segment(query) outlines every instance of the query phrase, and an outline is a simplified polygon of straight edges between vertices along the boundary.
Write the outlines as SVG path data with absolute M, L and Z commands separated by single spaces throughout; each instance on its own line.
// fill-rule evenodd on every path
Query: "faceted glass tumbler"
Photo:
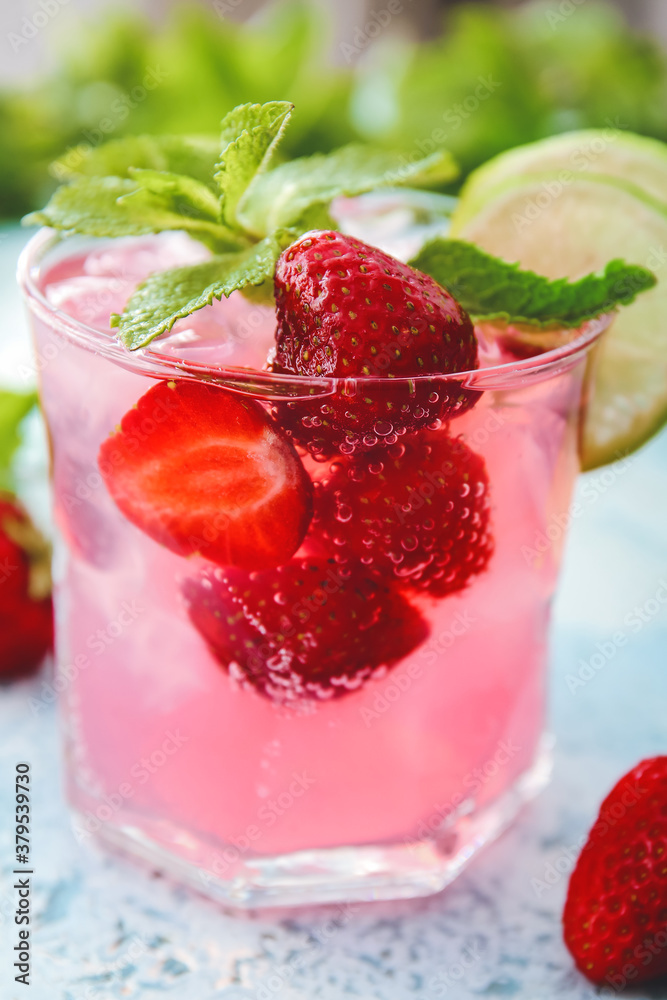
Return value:
M 190 325 L 132 355 L 95 318 L 114 309 L 115 281 L 125 295 L 133 275 L 83 274 L 98 282 L 82 283 L 82 262 L 93 254 L 135 252 L 133 244 L 60 238 L 45 230 L 32 239 L 20 264 L 20 281 L 31 316 L 42 404 L 49 431 L 56 530 L 57 672 L 53 683 L 61 696 L 69 795 L 78 837 L 97 836 L 225 903 L 243 907 L 418 896 L 436 892 L 453 879 L 479 848 L 501 831 L 548 778 L 549 760 L 543 735 L 549 614 L 558 574 L 563 533 L 549 530 L 567 507 L 578 467 L 578 438 L 585 393 L 587 359 L 610 317 L 550 335 L 551 350 L 528 349 L 521 331 L 479 329 L 482 365 L 474 372 L 411 379 L 308 379 L 260 371 L 259 346 L 272 337 L 273 312 L 237 295 L 188 319 Z M 350 681 L 342 632 L 336 680 L 329 693 L 290 699 L 289 678 L 281 678 L 276 634 L 226 664 L 191 617 L 193 587 L 219 587 L 225 571 L 201 554 L 186 558 L 159 544 L 124 517 L 109 493 L 98 462 L 100 448 L 128 412 L 157 382 L 201 382 L 258 403 L 281 435 L 296 426 L 317 430 L 336 402 L 391 398 L 401 403 L 465 395 L 469 402 L 448 423 L 426 423 L 412 434 L 365 431 L 366 440 L 328 455 L 298 452 L 317 494 L 337 470 L 366 453 L 395 456 L 424 445 L 430 456 L 410 484 L 412 501 L 395 514 L 404 525 L 406 586 L 401 590 L 401 554 L 386 619 L 372 626 L 386 663 Z M 295 602 L 289 594 L 280 613 L 285 639 L 315 628 L 319 616 L 346 599 L 349 575 L 336 555 L 356 523 L 338 506 L 319 516 L 332 549 L 321 555 L 309 590 Z M 485 533 L 485 557 L 458 589 L 453 581 L 468 555 L 455 540 L 442 558 L 434 591 L 411 587 L 408 571 L 420 530 L 436 534 L 447 503 L 458 518 L 477 518 L 477 533 L 459 533 L 475 553 Z M 477 470 L 476 494 L 466 498 L 464 482 L 453 505 L 449 491 L 457 454 Z M 141 448 L 169 415 L 157 410 L 142 424 Z M 211 332 L 226 324 L 224 355 Z M 373 571 L 372 561 L 360 559 L 360 572 Z M 273 687 L 257 687 L 270 670 Z M 250 603 L 257 579 L 246 579 Z M 148 246 L 160 261 L 162 242 Z M 548 549 L 535 541 L 555 537 Z

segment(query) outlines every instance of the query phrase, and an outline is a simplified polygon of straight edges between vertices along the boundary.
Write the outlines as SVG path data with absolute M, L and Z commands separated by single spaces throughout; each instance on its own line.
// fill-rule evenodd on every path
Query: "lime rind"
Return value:
M 461 224 L 476 215 L 487 202 L 494 198 L 507 182 L 515 182 L 535 175 L 567 172 L 589 176 L 600 175 L 634 183 L 639 189 L 662 204 L 667 205 L 667 146 L 659 141 L 610 127 L 606 129 L 591 129 L 565 133 L 512 149 L 496 157 L 473 172 L 467 180 L 461 193 L 459 216 Z

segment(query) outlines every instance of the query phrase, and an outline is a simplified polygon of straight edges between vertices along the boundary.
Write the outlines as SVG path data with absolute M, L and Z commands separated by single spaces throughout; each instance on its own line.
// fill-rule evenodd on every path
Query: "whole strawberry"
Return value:
M 360 689 L 375 672 L 387 669 L 412 652 L 427 637 L 428 629 L 420 614 L 392 588 L 371 578 L 361 566 L 340 568 L 333 560 L 317 557 L 296 559 L 274 570 L 249 574 L 234 569 L 208 569 L 183 583 L 183 593 L 191 620 L 223 667 L 245 687 L 251 687 L 273 702 L 291 703 L 337 699 Z
M 667 974 L 667 755 L 643 761 L 621 779 L 606 798 L 571 877 L 563 919 L 565 941 L 580 971 L 596 984 L 603 984 L 618 992 L 626 986 Z
M 333 395 L 279 405 L 279 412 L 285 428 L 314 454 L 325 455 L 341 444 L 344 450 L 396 441 L 398 436 L 464 411 L 474 403 L 477 395 L 454 380 L 415 377 L 468 371 L 477 368 L 477 343 L 470 318 L 447 291 L 427 275 L 354 238 L 332 231 L 314 231 L 301 238 L 282 253 L 275 270 L 275 294 L 278 323 L 273 371 L 317 378 L 325 376 L 351 380 Z M 378 379 L 355 383 L 354 379 Z
M 494 547 L 490 529 L 490 504 L 489 483 L 484 460 L 459 439 L 449 437 L 444 431 L 426 432 L 419 437 L 348 458 L 340 457 L 331 464 L 330 471 L 315 483 L 315 519 L 312 531 L 332 541 L 340 559 L 360 560 L 372 574 L 440 597 L 462 590 L 471 578 L 485 570 Z
M 32 524 L 26 510 L 10 494 L 0 494 L 0 676 L 9 677 L 26 673 L 37 668 L 53 644 L 53 617 L 51 597 L 50 562 L 50 548 Z

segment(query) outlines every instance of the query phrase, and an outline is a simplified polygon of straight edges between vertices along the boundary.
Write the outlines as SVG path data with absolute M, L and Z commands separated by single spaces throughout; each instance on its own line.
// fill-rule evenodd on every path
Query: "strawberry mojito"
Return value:
M 199 140 L 180 140 L 177 174 L 173 140 L 115 144 L 92 153 L 87 172 L 60 189 L 38 221 L 81 235 L 38 234 L 23 259 L 21 279 L 30 306 L 51 445 L 59 555 L 56 576 L 58 681 L 64 704 L 69 790 L 80 838 L 95 833 L 217 897 L 241 906 L 419 895 L 439 890 L 544 782 L 549 769 L 543 743 L 547 627 L 561 547 L 534 548 L 567 505 L 576 472 L 587 355 L 617 307 L 654 283 L 650 272 L 615 260 L 603 272 L 560 284 L 518 269 L 466 242 L 435 237 L 408 263 L 335 228 L 334 196 L 447 177 L 452 163 L 438 152 L 399 177 L 388 154 L 357 148 L 271 167 L 271 156 L 292 109 L 278 102 L 237 109 L 228 116 L 215 154 Z

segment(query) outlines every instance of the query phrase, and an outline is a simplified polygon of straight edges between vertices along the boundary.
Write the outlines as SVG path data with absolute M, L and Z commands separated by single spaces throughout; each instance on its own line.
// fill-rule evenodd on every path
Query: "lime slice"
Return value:
M 659 141 L 610 128 L 598 130 L 583 130 L 563 134 L 513 149 L 494 158 L 471 175 L 464 188 L 458 215 L 460 226 L 469 218 L 474 218 L 483 206 L 494 197 L 496 191 L 510 181 L 515 182 L 522 178 L 556 172 L 566 183 L 568 176 L 591 175 L 603 175 L 630 183 L 658 201 L 667 205 L 667 146 Z
M 452 235 L 472 241 L 489 252 L 552 278 L 564 277 L 575 278 L 599 269 L 616 256 L 658 272 L 658 286 L 642 295 L 631 306 L 621 309 L 600 345 L 596 360 L 591 396 L 582 433 L 582 466 L 588 470 L 615 460 L 640 446 L 667 421 L 667 281 L 659 279 L 667 261 L 667 209 L 637 188 L 619 179 L 586 174 L 574 175 L 565 184 L 558 171 L 506 182 L 473 216 L 468 210 L 466 191 L 452 222 Z

